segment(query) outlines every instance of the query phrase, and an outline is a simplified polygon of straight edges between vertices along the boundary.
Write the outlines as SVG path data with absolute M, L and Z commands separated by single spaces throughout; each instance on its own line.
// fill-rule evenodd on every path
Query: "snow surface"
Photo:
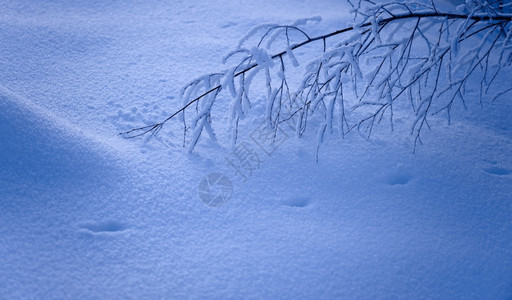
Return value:
M 237 176 L 226 160 L 233 149 L 221 139 L 219 144 L 203 139 L 190 156 L 179 146 L 180 132 L 173 138 L 125 140 L 116 135 L 121 131 L 162 119 L 180 105 L 175 97 L 182 85 L 202 74 L 222 70 L 221 59 L 247 30 L 260 23 L 290 23 L 299 18 L 321 15 L 324 21 L 310 28 L 318 34 L 342 27 L 350 19 L 348 6 L 342 1 L 102 1 L 0 1 L 0 228 L 0 299 L 192 298 L 325 299 L 331 298 L 478 299 L 510 299 L 512 295 L 512 106 L 509 95 L 494 103 L 470 104 L 466 112 L 459 106 L 449 127 L 441 118 L 424 137 L 424 144 L 414 155 L 407 128 L 393 132 L 383 125 L 369 141 L 355 133 L 342 140 L 328 139 L 322 146 L 317 164 L 315 137 L 284 140 L 270 156 L 259 150 L 261 162 L 246 181 Z M 229 203 L 215 209 L 201 202 L 198 187 L 205 175 L 216 172 L 227 175 L 234 185 Z M 247 132 L 240 139 L 247 147 L 256 147 Z M 227 135 L 228 128 L 220 126 L 215 132 Z

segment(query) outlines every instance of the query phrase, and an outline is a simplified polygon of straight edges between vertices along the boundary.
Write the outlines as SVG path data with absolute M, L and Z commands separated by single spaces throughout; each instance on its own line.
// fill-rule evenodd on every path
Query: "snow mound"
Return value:
M 108 152 L 107 146 L 98 141 L 94 140 L 85 133 L 66 121 L 2 87 L 0 88 L 0 139 L 2 147 L 0 147 L 0 181 L 3 185 L 23 182 L 43 184 L 80 182 L 88 181 L 102 173 L 106 165 L 111 164 L 112 158 Z

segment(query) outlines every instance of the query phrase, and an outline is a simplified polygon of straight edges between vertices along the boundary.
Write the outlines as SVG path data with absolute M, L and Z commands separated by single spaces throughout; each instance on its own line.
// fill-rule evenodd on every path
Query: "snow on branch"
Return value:
M 497 78 L 512 66 L 512 33 L 510 5 L 504 1 L 486 2 L 470 0 L 458 8 L 459 13 L 447 13 L 439 11 L 432 0 L 425 2 L 389 2 L 381 4 L 361 0 L 356 2 L 349 0 L 354 16 L 354 23 L 345 28 L 312 38 L 303 27 L 308 23 L 321 21 L 319 17 L 299 20 L 292 25 L 264 24 L 253 28 L 241 39 L 237 48 L 225 56 L 223 62 L 231 66 L 225 71 L 200 77 L 187 85 L 181 91 L 182 107 L 162 121 L 121 133 L 126 138 L 158 133 L 167 122 L 178 116 L 183 123 L 183 144 L 192 152 L 203 132 L 207 132 L 211 139 L 215 139 L 211 117 L 213 105 L 222 91 L 226 90 L 231 99 L 229 114 L 232 141 L 236 142 L 239 124 L 250 112 L 254 101 L 249 92 L 255 77 L 259 76 L 266 92 L 266 108 L 263 116 L 269 128 L 276 129 L 284 122 L 294 120 L 297 136 L 302 136 L 307 128 L 316 129 L 319 144 L 325 139 L 325 135 L 335 133 L 342 138 L 354 128 L 370 136 L 375 125 L 387 119 L 393 127 L 394 108 L 400 103 L 408 103 L 413 120 L 410 129 L 414 139 L 414 147 L 421 142 L 421 134 L 429 125 L 429 117 L 444 111 L 449 118 L 455 101 L 466 102 L 470 96 L 466 91 L 469 84 L 478 83 L 480 102 L 485 97 L 493 100 L 512 91 L 512 86 L 497 86 Z M 308 44 L 320 44 L 316 53 L 308 47 L 307 52 L 314 59 L 301 65 L 294 52 Z M 297 84 L 292 85 L 290 68 L 302 70 L 304 74 Z M 312 118 L 316 118 L 312 126 L 308 126 Z

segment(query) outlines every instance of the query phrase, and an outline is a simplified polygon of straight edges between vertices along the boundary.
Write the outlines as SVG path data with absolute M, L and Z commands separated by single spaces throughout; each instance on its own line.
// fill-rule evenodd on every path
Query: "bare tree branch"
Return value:
M 211 138 L 215 138 L 211 124 L 211 109 L 221 90 L 229 90 L 232 99 L 230 117 L 233 129 L 232 138 L 235 143 L 238 133 L 238 125 L 251 108 L 249 89 L 256 74 L 263 74 L 267 93 L 267 109 L 265 115 L 268 126 L 276 131 L 283 122 L 294 121 L 297 135 L 301 136 L 307 129 L 308 120 L 315 114 L 322 116 L 318 134 L 319 140 L 323 141 L 326 134 L 338 130 L 340 138 L 353 129 L 363 130 L 370 137 L 374 126 L 379 123 L 388 115 L 393 130 L 394 103 L 401 98 L 407 99 L 415 116 L 410 130 L 414 136 L 414 147 L 421 142 L 421 133 L 424 127 L 429 127 L 428 119 L 430 115 L 446 111 L 449 118 L 454 101 L 460 98 L 464 104 L 468 81 L 477 76 L 480 87 L 480 99 L 489 92 L 497 76 L 512 65 L 512 15 L 503 13 L 502 7 L 476 1 L 475 7 L 466 7 L 465 13 L 442 13 L 436 7 L 433 0 L 426 4 L 413 2 L 393 2 L 377 5 L 369 1 L 349 2 L 354 9 L 355 19 L 360 18 L 359 23 L 320 36 L 310 37 L 305 30 L 299 28 L 311 19 L 300 20 L 291 25 L 265 24 L 254 28 L 241 41 L 239 47 L 224 58 L 224 62 L 239 59 L 233 67 L 224 72 L 207 75 L 193 81 L 181 90 L 182 107 L 160 122 L 140 127 L 121 133 L 126 138 L 158 133 L 166 123 L 179 115 L 184 125 L 183 141 L 191 152 L 203 131 L 207 131 Z M 300 66 L 293 51 L 320 40 L 323 46 L 316 58 L 305 66 L 305 74 L 297 88 L 293 90 L 288 79 L 288 61 L 295 67 Z M 245 48 L 245 44 L 260 31 L 262 32 L 254 48 Z M 280 41 L 285 49 L 272 55 L 267 53 Z M 492 99 L 498 98 L 511 91 L 510 86 L 497 91 Z M 195 103 L 194 119 L 186 122 L 185 115 Z M 363 113 L 350 125 L 350 114 Z M 335 39 L 333 47 L 327 48 L 327 42 Z M 189 128 L 194 133 L 187 139 Z M 441 104 L 447 97 L 448 103 Z

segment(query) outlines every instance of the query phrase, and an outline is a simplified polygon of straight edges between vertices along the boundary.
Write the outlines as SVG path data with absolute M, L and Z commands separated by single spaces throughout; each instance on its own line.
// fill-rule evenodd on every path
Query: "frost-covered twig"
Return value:
M 191 152 L 204 130 L 214 139 L 211 114 L 213 105 L 222 90 L 227 90 L 232 98 L 229 117 L 232 131 L 232 140 L 236 142 L 239 124 L 251 110 L 252 102 L 249 91 L 255 77 L 260 76 L 266 90 L 266 108 L 264 116 L 268 127 L 276 130 L 281 123 L 294 120 L 297 136 L 305 134 L 310 118 L 316 117 L 318 143 L 322 142 L 326 135 L 337 131 L 340 138 L 354 128 L 366 132 L 369 138 L 375 125 L 388 118 L 392 127 L 395 107 L 401 98 L 410 104 L 414 118 L 411 127 L 415 145 L 421 142 L 421 133 L 425 127 L 429 128 L 428 117 L 445 110 L 449 118 L 455 99 L 465 102 L 468 82 L 480 82 L 480 99 L 493 90 L 494 99 L 510 91 L 510 87 L 491 87 L 498 76 L 512 65 L 511 25 L 512 15 L 502 12 L 506 7 L 475 0 L 460 9 L 462 13 L 444 13 L 439 11 L 433 2 L 392 2 L 376 5 L 368 1 L 352 2 L 356 23 L 348 27 L 312 38 L 302 27 L 308 22 L 320 20 L 316 18 L 300 20 L 291 25 L 263 24 L 252 29 L 241 40 L 238 47 L 224 58 L 225 63 L 234 62 L 228 70 L 198 78 L 186 86 L 180 94 L 184 106 L 162 121 L 121 133 L 126 139 L 159 132 L 163 125 L 178 115 L 184 124 L 183 141 Z M 322 42 L 316 57 L 304 66 L 304 74 L 297 87 L 292 89 L 289 68 L 301 67 L 294 51 L 316 41 Z M 193 115 L 190 121 L 184 117 L 189 110 Z M 334 46 L 327 48 L 327 40 Z

